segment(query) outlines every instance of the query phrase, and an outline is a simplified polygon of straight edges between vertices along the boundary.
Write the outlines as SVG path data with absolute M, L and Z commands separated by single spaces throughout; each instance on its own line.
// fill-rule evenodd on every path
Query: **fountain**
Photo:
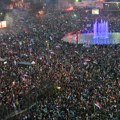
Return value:
M 109 37 L 108 24 L 108 22 L 106 21 L 101 20 L 99 23 L 97 20 L 96 20 L 93 26 L 93 31 L 94 33 L 93 38 L 97 39 L 95 38 L 104 39 L 110 38 Z
M 106 21 L 102 19 L 100 20 L 96 20 L 93 25 L 93 32 L 91 33 L 87 32 L 87 33 L 85 32 L 81 33 L 83 32 L 79 32 L 79 31 L 74 34 L 70 35 L 72 34 L 69 34 L 69 37 L 67 33 L 68 38 L 67 36 L 66 38 L 66 35 L 62 40 L 70 43 L 81 44 L 86 45 L 84 46 L 89 46 L 90 44 L 93 45 L 103 45 L 116 44 L 120 44 L 120 33 L 118 32 L 109 32 L 108 21 Z M 87 27 L 89 27 L 88 25 L 85 30 L 87 30 Z

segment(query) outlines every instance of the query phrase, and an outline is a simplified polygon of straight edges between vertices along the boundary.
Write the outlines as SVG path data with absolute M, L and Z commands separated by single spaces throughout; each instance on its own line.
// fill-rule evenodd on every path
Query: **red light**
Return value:
M 66 11 L 73 11 L 74 9 L 72 6 L 67 8 L 66 7 Z

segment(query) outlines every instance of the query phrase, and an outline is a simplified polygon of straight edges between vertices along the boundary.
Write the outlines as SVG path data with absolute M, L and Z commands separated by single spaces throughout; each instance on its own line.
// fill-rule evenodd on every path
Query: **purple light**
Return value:
M 101 19 L 101 22 L 99 22 L 96 20 L 93 26 L 94 37 L 93 35 L 94 39 L 98 38 L 101 39 L 105 39 L 109 38 L 109 33 L 108 26 L 108 22 L 106 21 L 102 21 Z

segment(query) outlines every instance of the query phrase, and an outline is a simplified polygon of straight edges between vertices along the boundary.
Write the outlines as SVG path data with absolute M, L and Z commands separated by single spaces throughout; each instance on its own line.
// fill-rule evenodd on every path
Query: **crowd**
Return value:
M 120 60 L 119 56 L 120 52 L 120 44 L 112 45 L 90 45 L 88 48 L 81 44 L 77 45 L 63 42 L 61 39 L 64 35 L 71 31 L 75 32 L 79 30 L 82 32 L 92 32 L 92 26 L 94 20 L 102 17 L 98 16 L 94 16 L 90 14 L 90 9 L 76 9 L 75 11 L 71 11 L 67 12 L 63 11 L 57 11 L 57 10 L 52 13 L 46 13 L 46 15 L 41 18 L 37 18 L 34 16 L 28 16 L 28 18 L 21 18 L 21 21 L 24 21 L 24 26 L 15 26 L 20 28 L 19 32 L 16 35 L 14 30 L 9 32 L 8 30 L 6 34 L 0 34 L 0 117 L 1 119 L 15 120 L 120 120 Z M 119 21 L 119 14 L 116 16 L 108 14 L 106 17 L 103 15 L 101 16 L 109 21 L 110 31 L 115 31 L 119 32 L 120 25 L 115 21 Z M 91 24 L 91 27 L 86 28 L 88 23 Z

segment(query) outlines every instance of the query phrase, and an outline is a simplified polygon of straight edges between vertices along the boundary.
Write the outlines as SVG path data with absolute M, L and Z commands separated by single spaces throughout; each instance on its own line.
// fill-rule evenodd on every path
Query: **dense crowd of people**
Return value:
M 47 13 L 43 16 L 41 18 L 37 18 L 31 15 L 26 18 L 21 18 L 23 25 L 15 26 L 18 27 L 9 32 L 8 30 L 5 34 L 0 34 L 0 102 L 0 116 L 1 120 L 3 119 L 18 120 L 116 120 L 120 119 L 120 60 L 119 56 L 120 52 L 120 44 L 112 45 L 93 45 L 85 46 L 81 44 L 77 45 L 68 43 L 60 40 L 66 34 L 71 31 L 75 32 L 79 30 L 82 32 L 92 32 L 92 25 L 95 19 L 107 19 L 109 22 L 109 27 L 111 32 L 120 32 L 119 27 L 120 29 L 119 18 L 120 18 L 119 14 L 115 16 L 112 14 L 108 14 L 105 18 L 104 14 L 100 16 L 95 16 L 90 14 L 90 9 L 82 9 L 84 8 L 66 12 L 64 11 L 56 10 L 51 13 Z M 19 29 L 19 32 L 15 33 L 15 29 Z M 87 28 L 87 24 L 91 24 L 91 26 Z

